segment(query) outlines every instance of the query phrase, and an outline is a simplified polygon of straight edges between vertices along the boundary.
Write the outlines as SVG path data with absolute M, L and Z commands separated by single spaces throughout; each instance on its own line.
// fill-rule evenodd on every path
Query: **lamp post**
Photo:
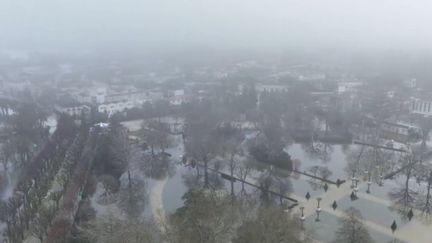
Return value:
M 305 221 L 305 217 L 304 212 L 305 207 L 303 205 L 301 208 L 300 206 L 301 213 L 301 217 L 300 218 L 302 222 Z
M 370 188 L 372 183 L 370 180 L 368 180 L 367 185 L 368 187 L 366 191 L 369 195 L 371 191 L 370 192 Z
M 353 190 L 350 196 L 350 199 L 353 201 L 357 199 L 357 197 L 354 191 Z
M 352 173 L 352 179 L 351 177 L 352 183 L 351 188 L 354 188 L 354 184 L 356 179 L 357 179 L 355 176 L 355 170 L 353 170 Z
M 323 198 L 319 197 L 317 199 L 317 207 L 316 211 L 319 212 L 321 211 L 320 203 L 322 199 Z
M 356 194 L 358 192 L 359 188 L 358 189 L 358 184 L 359 180 L 356 178 L 354 178 L 354 186 L 353 190 Z
M 377 165 L 376 167 L 380 174 L 379 175 L 379 179 L 378 184 L 379 186 L 383 186 L 383 178 L 384 180 L 383 173 L 383 168 L 381 166 Z
M 383 186 L 383 178 L 384 180 L 382 172 L 382 170 L 380 173 L 379 186 Z
M 317 211 L 317 216 L 315 220 L 316 222 L 320 222 L 320 212 Z
M 370 190 L 371 184 L 372 184 L 371 180 L 371 176 L 372 172 L 371 174 L 370 172 L 366 170 L 365 173 L 367 174 L 368 178 L 367 185 L 367 189 L 366 191 L 369 195 L 371 191 Z
M 301 208 L 300 206 L 301 214 L 300 218 L 301 222 L 301 229 L 304 230 L 304 224 L 305 218 L 304 211 L 305 207 L 303 205 Z
M 317 216 L 315 220 L 317 222 L 321 221 L 320 220 L 319 215 L 320 217 L 321 210 L 320 203 L 322 199 L 323 198 L 319 197 L 317 199 L 317 208 L 316 210 Z
M 352 184 L 351 182 L 351 188 L 353 188 L 353 189 L 357 186 L 356 181 L 358 180 L 355 174 L 356 171 L 355 170 L 351 171 L 353 172 L 351 179 Z

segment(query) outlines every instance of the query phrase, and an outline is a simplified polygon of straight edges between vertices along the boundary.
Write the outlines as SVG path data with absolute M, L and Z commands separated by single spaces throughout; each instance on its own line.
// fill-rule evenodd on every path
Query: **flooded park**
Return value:
M 236 200 L 245 199 L 268 205 L 280 205 L 288 215 L 292 215 L 298 220 L 304 233 L 312 236 L 314 242 L 331 242 L 339 228 L 346 211 L 354 207 L 360 214 L 374 242 L 405 242 L 428 243 L 432 236 L 429 230 L 431 221 L 429 207 L 423 195 L 428 196 L 430 186 L 420 179 L 421 172 L 400 161 L 405 161 L 410 152 L 406 147 L 380 146 L 358 142 L 338 144 L 315 141 L 287 144 L 283 149 L 288 154 L 293 165 L 291 169 L 257 163 L 247 155 L 239 154 L 237 165 L 230 172 L 230 163 L 224 158 L 215 156 L 208 164 L 207 169 L 203 164 L 188 161 L 185 157 L 185 142 L 182 133 L 170 135 L 170 145 L 163 151 L 156 152 L 160 158 L 156 160 L 151 159 L 153 150 L 143 149 L 138 134 L 142 120 L 122 123 L 128 130 L 128 136 L 136 158 L 130 160 L 126 171 L 119 176 L 119 191 L 113 194 L 108 193 L 108 184 L 100 178 L 87 202 L 95 211 L 96 218 L 103 219 L 135 217 L 144 220 L 152 220 L 161 227 L 166 224 L 168 216 L 174 214 L 185 205 L 185 196 L 190 190 L 204 187 L 204 176 L 207 170 L 209 187 Z M 2 190 L 2 199 L 10 198 L 18 179 L 12 174 L 7 174 L 7 184 Z M 247 148 L 258 135 L 258 131 L 244 130 L 239 146 Z M 133 200 L 126 193 L 131 182 L 136 191 Z M 171 118 L 167 118 L 166 123 L 178 123 Z M 30 237 L 25 241 L 29 243 L 35 238 Z
M 340 224 L 339 219 L 343 217 L 343 212 L 352 207 L 359 209 L 372 238 L 377 242 L 392 242 L 397 239 L 403 242 L 429 242 L 431 235 L 427 229 L 430 223 L 428 214 L 410 206 L 403 208 L 398 200 L 404 200 L 391 195 L 404 189 L 406 182 L 406 176 L 403 171 L 388 178 L 384 178 L 392 170 L 384 171 L 377 168 L 373 171 L 364 170 L 353 173 L 349 164 L 351 156 L 362 149 L 362 145 L 354 144 L 316 144 L 321 150 L 311 148 L 311 144 L 304 144 L 293 143 L 284 148 L 296 164 L 295 171 L 282 175 L 289 185 L 288 199 L 279 199 L 276 190 L 272 200 L 285 203 L 288 211 L 300 218 L 305 231 L 311 233 L 317 242 L 331 242 Z M 192 188 L 199 186 L 201 176 L 197 174 L 198 167 L 182 164 L 183 148 L 181 137 L 177 137 L 177 146 L 166 150 L 171 154 L 170 163 L 172 164 L 166 177 L 149 180 L 148 184 L 150 213 L 158 220 L 163 220 L 164 214 L 172 214 L 183 205 L 185 193 Z M 244 197 L 261 198 L 263 191 L 258 181 L 261 171 L 253 171 L 242 181 L 238 178 L 233 183 L 234 197 Z M 227 167 L 215 164 L 210 177 L 216 188 L 230 193 L 231 180 L 223 177 L 228 174 Z M 408 182 L 410 191 L 419 190 L 421 186 L 413 177 Z M 385 153 L 391 153 L 394 158 L 398 159 L 405 153 L 390 150 Z M 391 227 L 394 221 L 398 227 L 395 231 Z M 254 137 L 252 132 L 249 137 Z

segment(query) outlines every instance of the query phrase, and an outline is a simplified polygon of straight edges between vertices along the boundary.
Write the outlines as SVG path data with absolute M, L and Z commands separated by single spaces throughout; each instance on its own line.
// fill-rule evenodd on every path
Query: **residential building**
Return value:
M 414 98 L 412 98 L 411 101 L 411 105 L 410 107 L 411 113 L 424 115 L 425 116 L 432 116 L 432 101 L 430 100 L 425 100 Z
M 114 114 L 119 112 L 123 112 L 127 110 L 127 109 L 131 109 L 137 106 L 132 101 L 124 100 L 126 101 L 122 101 L 116 102 L 106 103 L 98 105 L 98 111 L 102 113 L 106 113 L 108 116 L 112 116 Z
M 82 113 L 86 113 L 90 112 L 90 108 L 88 105 L 78 104 L 70 104 L 66 105 L 57 105 L 54 109 L 58 112 L 67 114 L 71 116 L 78 116 L 82 114 Z

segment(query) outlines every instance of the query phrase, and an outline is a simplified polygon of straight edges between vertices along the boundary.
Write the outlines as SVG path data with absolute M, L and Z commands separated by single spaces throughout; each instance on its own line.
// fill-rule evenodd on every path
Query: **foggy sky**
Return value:
M 432 2 L 428 0 L 247 0 L 0 0 L 0 50 L 27 48 L 85 48 L 125 46 L 167 47 L 216 46 L 241 47 L 278 47 L 301 46 L 309 47 L 326 46 L 368 47 L 383 48 L 432 48 Z

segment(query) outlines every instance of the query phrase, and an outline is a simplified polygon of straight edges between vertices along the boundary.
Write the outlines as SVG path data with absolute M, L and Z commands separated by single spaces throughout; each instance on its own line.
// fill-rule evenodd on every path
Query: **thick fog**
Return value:
M 124 46 L 173 47 L 208 46 L 219 47 L 278 47 L 301 46 L 313 47 L 322 46 L 371 47 L 382 48 L 432 48 L 432 2 L 425 0 L 408 1 L 404 0 L 219 0 L 46 0 L 34 1 L 0 0 L 0 49 L 120 47 Z

